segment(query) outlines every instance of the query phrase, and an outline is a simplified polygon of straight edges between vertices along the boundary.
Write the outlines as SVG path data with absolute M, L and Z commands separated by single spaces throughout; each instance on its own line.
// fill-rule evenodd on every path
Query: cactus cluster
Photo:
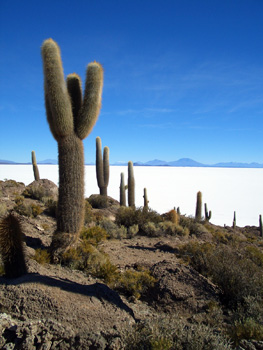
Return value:
M 104 146 L 103 157 L 102 159 L 102 148 L 101 141 L 100 137 L 96 137 L 96 171 L 97 181 L 100 191 L 100 195 L 107 196 L 107 189 L 109 181 L 109 148 L 106 146 L 105 148 Z
M 63 233 L 72 237 L 73 241 L 77 238 L 77 235 L 82 227 L 84 218 L 84 159 L 83 144 L 82 140 L 88 136 L 96 122 L 100 110 L 103 80 L 103 70 L 101 65 L 96 62 L 90 63 L 87 67 L 84 97 L 82 97 L 81 77 L 74 73 L 67 76 L 66 83 L 64 79 L 62 63 L 60 55 L 60 50 L 56 42 L 50 39 L 44 41 L 42 48 L 42 53 L 44 73 L 44 83 L 46 114 L 50 129 L 55 139 L 58 143 L 59 163 L 59 192 L 57 222 L 57 231 L 53 238 L 51 248 L 51 252 L 55 250 L 60 246 L 64 244 L 63 239 Z M 70 238 L 67 245 L 72 243 Z

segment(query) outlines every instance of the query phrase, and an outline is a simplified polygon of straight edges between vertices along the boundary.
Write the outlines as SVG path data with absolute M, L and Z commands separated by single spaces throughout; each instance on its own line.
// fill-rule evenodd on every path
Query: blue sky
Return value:
M 92 132 L 84 141 L 86 163 L 95 161 L 95 138 L 100 135 L 103 145 L 110 147 L 110 161 L 147 161 L 155 158 L 170 161 L 185 157 L 208 164 L 231 161 L 263 163 L 263 0 L 73 0 L 0 0 L 0 116 L 1 123 L 0 136 L 0 158 L 21 162 L 31 162 L 31 150 L 35 150 L 38 160 L 57 158 L 57 144 L 51 134 L 46 120 L 44 104 L 42 64 L 40 50 L 42 42 L 47 38 L 52 37 L 60 46 L 65 76 L 76 71 L 85 81 L 85 70 L 87 63 L 97 59 L 104 67 L 104 84 L 101 114 Z

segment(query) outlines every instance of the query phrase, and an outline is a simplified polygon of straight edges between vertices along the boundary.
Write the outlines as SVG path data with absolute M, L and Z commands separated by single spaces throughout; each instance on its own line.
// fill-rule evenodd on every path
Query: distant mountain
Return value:
M 170 166 L 185 167 L 206 167 L 208 166 L 201 163 L 195 161 L 189 158 L 183 158 L 176 161 L 170 162 L 168 162 L 169 167 Z
M 203 164 L 189 158 L 182 158 L 174 162 L 173 160 L 169 162 L 161 160 L 155 159 L 150 161 L 144 162 L 137 161 L 132 164 L 135 166 L 160 166 L 181 167 L 210 167 L 233 168 L 263 168 L 263 164 L 255 163 L 257 162 L 250 163 L 228 162 L 223 162 L 212 165 Z M 47 159 L 39 162 L 37 164 L 57 165 L 58 161 L 54 159 Z M 0 164 L 31 164 L 31 162 L 25 163 L 20 163 L 8 160 L 0 160 Z M 117 162 L 110 165 L 117 166 L 127 166 L 128 162 Z M 84 165 L 95 165 L 95 163 L 87 163 Z
M 53 164 L 51 165 L 56 165 L 58 164 L 58 160 L 52 159 L 48 159 L 41 161 L 37 161 L 38 164 L 48 164 L 46 165 L 51 164 L 49 165 Z
M 0 164 L 17 164 L 15 162 L 7 160 L 0 160 Z
M 263 164 L 255 163 L 256 162 L 250 163 L 241 163 L 233 162 L 230 162 L 226 163 L 218 163 L 212 166 L 215 167 L 221 167 L 238 168 L 263 168 Z

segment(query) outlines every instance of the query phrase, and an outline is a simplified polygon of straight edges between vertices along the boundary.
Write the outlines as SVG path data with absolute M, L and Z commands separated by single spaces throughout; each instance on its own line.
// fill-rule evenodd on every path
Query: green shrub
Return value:
M 116 215 L 116 223 L 120 226 L 124 226 L 127 228 L 134 225 L 138 225 L 140 231 L 142 230 L 144 225 L 149 222 L 158 223 L 162 221 L 163 221 L 163 219 L 160 214 L 150 209 L 146 210 L 143 208 L 124 207 L 120 207 Z
M 44 203 L 46 207 L 45 212 L 50 216 L 54 218 L 58 217 L 57 216 L 57 201 L 53 199 L 50 197 L 45 197 L 45 199 L 43 199 Z
M 251 260 L 258 266 L 263 268 L 263 251 L 257 247 L 255 246 L 247 246 L 245 250 L 246 256 Z
M 109 205 L 108 197 L 107 196 L 99 195 L 91 195 L 88 199 L 88 201 L 91 205 L 93 208 L 98 209 L 103 209 L 108 207 Z
M 88 199 L 85 199 L 85 204 L 84 211 L 85 209 L 84 216 L 84 225 L 89 224 L 94 221 L 94 216 L 92 212 L 92 206 L 89 202 Z
M 4 216 L 7 212 L 7 207 L 5 203 L 0 203 L 0 216 Z
M 245 318 L 234 322 L 234 323 L 231 327 L 229 334 L 234 343 L 234 345 L 238 345 L 241 340 L 244 339 L 249 340 L 254 339 L 252 340 L 262 341 L 263 339 L 263 325 L 258 323 L 252 318 Z
M 109 238 L 121 239 L 126 238 L 127 238 L 127 228 L 123 226 L 119 226 L 116 224 L 111 220 L 107 218 L 103 218 L 103 219 L 99 221 L 99 225 L 104 229 L 105 229 Z
M 106 240 L 107 236 L 107 234 L 106 230 L 99 226 L 93 226 L 95 227 L 87 228 L 83 228 L 80 234 L 80 237 L 88 243 L 93 245 L 96 247 L 97 247 L 99 243 Z
M 50 255 L 46 249 L 39 249 L 41 248 L 37 249 L 36 248 L 34 256 L 32 258 L 40 264 L 44 265 L 45 264 L 49 264 L 50 262 Z
M 214 283 L 221 289 L 223 300 L 229 307 L 236 308 L 240 303 L 244 303 L 245 298 L 249 296 L 258 296 L 263 297 L 263 279 L 262 268 L 257 265 L 251 260 L 244 256 L 241 251 L 239 252 L 233 249 L 232 247 L 221 244 L 216 247 L 208 243 L 201 244 L 197 242 L 191 242 L 179 248 L 179 255 L 187 259 L 194 268 L 199 272 L 204 275 L 211 278 Z
M 149 270 L 138 271 L 134 270 L 126 270 L 125 272 L 121 273 L 117 282 L 116 289 L 122 292 L 126 295 L 135 297 L 136 299 L 140 298 L 141 294 L 146 292 L 148 288 L 152 287 L 156 281 L 152 275 L 150 274 Z
M 129 227 L 128 230 L 127 234 L 127 238 L 133 238 L 139 231 L 139 227 L 136 223 L 135 225 Z

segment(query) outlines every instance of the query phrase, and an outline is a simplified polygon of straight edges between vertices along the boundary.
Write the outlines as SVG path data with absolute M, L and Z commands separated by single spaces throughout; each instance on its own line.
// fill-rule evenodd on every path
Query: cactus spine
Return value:
M 126 194 L 125 189 L 126 191 L 125 184 L 124 173 L 121 173 L 120 188 L 120 205 L 122 206 L 126 206 Z
M 260 233 L 260 237 L 263 237 L 263 232 L 262 219 L 262 215 L 259 215 L 259 223 Z
M 39 181 L 40 179 L 39 171 L 38 168 L 36 160 L 35 152 L 33 151 L 31 152 L 32 158 L 32 163 L 34 175 L 35 181 Z
M 148 209 L 148 203 L 149 203 L 147 194 L 147 190 L 148 189 L 144 188 L 144 196 L 143 194 L 144 200 L 144 209 Z
M 100 189 L 100 195 L 108 196 L 107 195 L 107 189 L 109 181 L 109 150 L 108 146 L 104 147 L 103 156 L 103 160 L 102 157 L 102 150 L 101 141 L 100 137 L 96 137 L 96 170 L 97 182 Z
M 202 193 L 199 191 L 197 194 L 196 211 L 195 218 L 197 221 L 201 221 L 202 217 Z
M 129 161 L 128 164 L 128 205 L 131 207 L 135 207 L 135 183 L 134 174 L 133 165 L 132 161 Z
M 45 101 L 47 118 L 51 132 L 58 143 L 59 163 L 59 191 L 57 225 L 57 230 L 53 237 L 51 248 L 52 253 L 58 250 L 64 250 L 77 239 L 77 236 L 83 224 L 84 216 L 84 164 L 83 139 L 88 136 L 96 122 L 100 110 L 103 79 L 103 70 L 100 64 L 96 62 L 90 63 L 87 67 L 84 97 L 82 101 L 82 90 L 80 77 L 76 74 L 70 74 L 67 78 L 67 84 L 65 83 L 59 46 L 52 39 L 44 40 L 42 47 L 42 53 L 44 72 L 44 79 Z
M 207 204 L 207 203 L 204 204 L 205 214 L 205 220 L 209 222 L 210 218 L 211 220 L 212 213 L 210 210 L 208 213 Z
M 23 275 L 27 273 L 27 269 L 25 260 L 23 243 L 24 239 L 24 234 L 19 219 L 11 213 L 3 219 L 0 223 L 0 251 L 3 263 L 4 264 L 5 276 L 9 278 L 15 278 Z

